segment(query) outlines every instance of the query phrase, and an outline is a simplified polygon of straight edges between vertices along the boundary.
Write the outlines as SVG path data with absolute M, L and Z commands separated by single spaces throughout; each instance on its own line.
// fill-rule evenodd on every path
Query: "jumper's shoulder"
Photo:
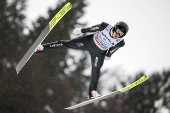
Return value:
M 109 23 L 103 22 L 102 21 L 101 26 L 106 27 L 110 24 L 107 24 Z
M 125 43 L 124 39 L 120 42 L 122 47 L 126 44 Z
M 119 47 L 117 48 L 122 47 L 126 44 L 125 43 L 124 38 L 123 40 L 119 42 L 116 46 L 116 48 Z
M 109 24 L 105 22 L 102 22 L 99 27 L 100 32 L 101 31 L 105 29 Z

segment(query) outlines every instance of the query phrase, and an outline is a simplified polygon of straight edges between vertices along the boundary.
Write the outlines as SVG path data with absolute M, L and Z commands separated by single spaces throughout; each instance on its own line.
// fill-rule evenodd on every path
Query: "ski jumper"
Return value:
M 55 49 L 67 49 L 71 48 L 74 49 L 87 50 L 89 53 L 91 57 L 91 63 L 92 67 L 91 74 L 91 79 L 89 87 L 89 96 L 91 92 L 92 91 L 97 89 L 97 86 L 100 75 L 100 70 L 103 64 L 105 57 L 105 56 L 109 57 L 117 50 L 125 45 L 124 39 L 122 38 L 118 38 L 114 39 L 112 36 L 112 32 L 113 28 L 112 26 L 104 22 L 101 22 L 103 23 L 87 28 L 85 28 L 81 29 L 81 32 L 84 33 L 90 32 L 94 32 L 94 34 L 89 35 L 80 37 L 70 40 L 63 40 L 50 43 L 46 44 L 43 44 L 44 50 L 40 52 L 42 52 Z M 37 53 L 39 53 L 38 51 Z

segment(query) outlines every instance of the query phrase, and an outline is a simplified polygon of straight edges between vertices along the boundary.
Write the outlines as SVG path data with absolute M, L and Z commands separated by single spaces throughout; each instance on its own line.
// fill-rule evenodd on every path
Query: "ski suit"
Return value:
M 124 39 L 123 38 L 119 38 L 115 39 L 112 37 L 112 31 L 113 27 L 107 23 L 103 22 L 102 23 L 88 28 L 85 28 L 81 29 L 81 32 L 84 33 L 90 32 L 94 32 L 94 34 L 84 36 L 80 37 L 70 40 L 63 40 L 50 43 L 46 44 L 43 44 L 44 50 L 40 52 L 51 50 L 54 49 L 67 49 L 71 48 L 74 49 L 87 50 L 89 53 L 91 57 L 92 72 L 91 73 L 91 79 L 89 87 L 89 96 L 91 92 L 92 91 L 97 89 L 97 86 L 100 75 L 100 70 L 103 64 L 105 57 L 105 56 L 109 57 L 117 50 L 125 45 Z

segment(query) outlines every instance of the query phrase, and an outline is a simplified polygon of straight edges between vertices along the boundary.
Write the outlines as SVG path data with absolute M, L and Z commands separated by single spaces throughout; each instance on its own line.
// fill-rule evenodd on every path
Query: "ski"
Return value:
M 87 105 L 91 103 L 93 103 L 97 101 L 105 99 L 109 97 L 112 97 L 113 96 L 121 93 L 129 90 L 137 86 L 142 83 L 148 79 L 148 76 L 142 76 L 141 78 L 129 85 L 119 90 L 115 91 L 103 96 L 99 97 L 95 99 L 88 100 L 84 102 L 82 102 L 78 104 L 74 105 L 70 107 L 65 108 L 66 110 L 70 110 L 80 107 Z
M 60 20 L 72 7 L 71 3 L 69 1 L 68 3 L 64 5 L 62 9 L 56 14 L 45 28 L 41 33 L 34 43 L 27 52 L 17 65 L 16 68 L 16 69 L 17 75 L 23 67 L 33 54 L 35 49 L 36 49 L 38 45 L 42 43 L 42 42 L 53 28 Z

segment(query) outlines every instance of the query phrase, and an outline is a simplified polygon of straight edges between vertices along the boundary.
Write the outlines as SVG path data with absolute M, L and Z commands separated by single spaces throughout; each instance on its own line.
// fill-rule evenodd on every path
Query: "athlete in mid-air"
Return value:
M 73 34 L 77 35 L 81 35 L 81 34 L 90 32 L 94 32 L 94 34 L 83 36 L 70 40 L 63 40 L 50 43 L 41 45 L 42 44 L 39 45 L 35 51 L 35 53 L 39 53 L 50 50 L 55 49 L 67 49 L 71 48 L 74 49 L 87 50 L 89 53 L 91 57 L 92 70 L 91 75 L 91 79 L 89 87 L 89 98 L 91 99 L 96 98 L 100 96 L 97 91 L 97 86 L 100 75 L 100 71 L 104 61 L 104 59 L 106 60 L 110 60 L 112 54 L 121 47 L 123 47 L 125 44 L 124 38 L 123 38 L 127 33 L 129 29 L 128 25 L 125 22 L 121 21 L 119 22 L 117 22 L 115 26 L 112 26 L 107 23 L 103 22 L 100 24 L 87 28 L 76 28 L 73 30 Z

